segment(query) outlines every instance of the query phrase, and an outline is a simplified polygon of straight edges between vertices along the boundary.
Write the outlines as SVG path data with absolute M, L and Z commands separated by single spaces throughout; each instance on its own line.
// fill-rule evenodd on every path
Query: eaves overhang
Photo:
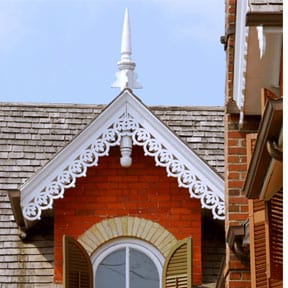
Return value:
M 244 184 L 243 189 L 248 199 L 258 199 L 267 200 L 276 192 L 282 187 L 282 163 L 281 158 L 271 151 L 271 145 L 281 146 L 276 153 L 281 154 L 282 144 L 282 140 L 283 104 L 283 99 L 281 98 L 276 100 L 271 99 L 267 101 L 262 119 L 259 128 L 254 150 L 250 163 Z M 271 182 L 271 177 L 277 177 L 277 180 Z M 273 170 L 278 172 L 274 176 L 271 174 Z M 270 183 L 274 184 L 269 186 Z
M 233 84 L 233 99 L 240 114 L 240 125 L 242 124 L 244 115 L 261 115 L 259 95 L 262 88 L 268 88 L 279 96 L 279 74 L 281 62 L 283 23 L 283 12 L 279 10 L 270 11 L 268 6 L 264 5 L 263 9 L 259 11 L 251 8 L 251 1 L 245 0 L 237 1 L 236 16 L 235 44 L 234 61 Z M 263 10 L 264 8 L 269 10 Z
M 156 165 L 166 168 L 167 175 L 177 179 L 179 187 L 187 188 L 191 197 L 199 199 L 203 207 L 211 210 L 215 219 L 224 219 L 224 179 L 195 153 L 144 105 L 129 89 L 125 89 L 79 134 L 50 161 L 31 178 L 20 187 L 21 206 L 23 215 L 26 221 L 33 221 L 41 219 L 42 212 L 53 208 L 53 201 L 64 196 L 65 190 L 76 185 L 77 178 L 85 176 L 88 168 L 92 166 L 97 166 L 100 157 L 108 156 L 111 146 L 120 146 L 121 138 L 125 136 L 131 137 L 133 145 L 142 146 L 146 156 L 154 157 Z

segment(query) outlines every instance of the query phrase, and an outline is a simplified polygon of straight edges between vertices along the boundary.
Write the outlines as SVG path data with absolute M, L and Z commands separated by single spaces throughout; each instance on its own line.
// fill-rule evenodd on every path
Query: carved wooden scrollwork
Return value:
M 64 169 L 57 171 L 56 177 L 47 185 L 40 190 L 38 195 L 35 197 L 26 205 L 22 209 L 24 217 L 28 220 L 36 220 L 41 218 L 42 210 L 51 209 L 53 205 L 53 201 L 59 198 L 63 198 L 65 189 L 75 186 L 76 179 L 86 175 L 87 169 L 92 166 L 97 166 L 99 157 L 106 156 L 109 154 L 110 147 L 120 145 L 121 137 L 128 135 L 132 137 L 133 145 L 143 146 L 144 154 L 155 158 L 155 165 L 165 167 L 168 176 L 177 178 L 179 187 L 183 187 L 188 189 L 191 198 L 196 198 L 201 200 L 202 207 L 212 210 L 213 217 L 217 219 L 224 219 L 224 201 L 197 175 L 197 171 L 193 171 L 183 163 L 157 139 L 157 135 L 153 135 L 133 117 L 127 113 L 125 113 L 111 124 L 93 143 L 89 143 L 87 147 L 80 151 L 77 157 Z

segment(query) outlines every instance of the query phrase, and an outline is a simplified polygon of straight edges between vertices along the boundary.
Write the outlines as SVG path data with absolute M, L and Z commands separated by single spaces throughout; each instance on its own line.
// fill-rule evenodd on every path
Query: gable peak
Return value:
M 120 92 L 126 88 L 135 89 L 139 89 L 143 87 L 136 80 L 138 75 L 134 71 L 136 64 L 132 60 L 132 53 L 131 32 L 130 23 L 128 10 L 126 7 L 125 12 L 122 34 L 121 49 L 121 57 L 117 64 L 118 68 L 118 72 L 116 74 L 116 81 L 112 85 L 113 88 L 120 88 Z

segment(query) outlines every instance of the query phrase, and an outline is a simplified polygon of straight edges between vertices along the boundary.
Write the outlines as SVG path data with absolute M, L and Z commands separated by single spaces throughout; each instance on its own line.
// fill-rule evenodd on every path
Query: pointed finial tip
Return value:
M 136 73 L 134 71 L 136 64 L 132 60 L 132 56 L 131 58 L 132 53 L 131 36 L 129 16 L 128 12 L 128 8 L 126 8 L 125 11 L 123 26 L 122 34 L 121 49 L 121 58 L 118 63 L 118 67 L 119 71 L 116 74 L 116 81 L 112 85 L 112 87 L 119 87 L 121 91 L 126 88 L 142 88 L 142 86 L 136 81 L 137 77 Z
M 124 53 L 132 54 L 131 36 L 130 25 L 128 10 L 126 7 L 125 11 L 125 15 L 124 18 L 122 34 L 121 51 L 122 55 Z

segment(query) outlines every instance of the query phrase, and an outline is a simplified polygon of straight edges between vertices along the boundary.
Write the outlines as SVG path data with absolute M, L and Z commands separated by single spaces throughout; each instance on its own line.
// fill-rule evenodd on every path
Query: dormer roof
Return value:
M 119 87 L 121 92 L 109 105 L 105 107 L 97 117 L 93 119 L 91 123 L 84 128 L 80 130 L 78 134 L 55 154 L 34 174 L 21 185 L 16 194 L 10 193 L 10 200 L 13 207 L 21 205 L 21 213 L 18 209 L 14 214 L 23 215 L 21 222 L 25 222 L 27 227 L 33 221 L 42 219 L 43 212 L 53 208 L 54 201 L 59 198 L 63 198 L 66 190 L 76 185 L 77 178 L 86 176 L 87 169 L 92 166 L 97 166 L 100 158 L 109 155 L 110 148 L 114 146 L 120 146 L 121 155 L 120 162 L 122 167 L 130 167 L 132 162 L 131 151 L 133 145 L 143 146 L 145 156 L 153 157 L 156 165 L 166 168 L 167 176 L 175 177 L 180 187 L 187 188 L 191 197 L 199 199 L 203 207 L 211 210 L 215 219 L 224 219 L 224 182 L 222 177 L 206 162 L 185 143 L 146 106 L 133 94 L 132 89 L 142 87 L 136 81 L 136 76 L 134 69 L 136 65 L 132 60 L 131 35 L 128 12 L 126 8 L 123 27 L 121 51 L 121 58 L 117 65 L 119 69 L 114 87 Z M 28 130 L 28 139 L 31 136 Z M 194 135 L 188 135 L 189 139 Z
M 146 155 L 155 158 L 155 164 L 165 168 L 168 176 L 175 177 L 180 187 L 186 187 L 191 196 L 199 199 L 203 207 L 211 209 L 214 218 L 224 219 L 224 182 L 222 177 L 185 143 L 128 89 L 126 89 L 113 101 L 84 129 L 59 152 L 54 155 L 51 159 L 19 188 L 23 215 L 29 221 L 41 219 L 43 211 L 52 208 L 54 200 L 65 196 L 65 191 L 70 187 L 74 186 L 78 177 L 85 176 L 86 171 L 91 165 L 96 165 L 102 156 L 108 156 L 110 147 L 119 145 L 121 138 L 124 134 L 132 137 L 134 145 L 142 146 Z M 31 167 L 33 161 L 30 161 Z
M 132 137 L 134 145 L 143 146 L 146 155 L 155 158 L 156 165 L 165 167 L 168 175 L 176 178 L 180 187 L 186 187 L 189 191 L 191 197 L 199 198 L 203 207 L 212 209 L 214 217 L 222 219 L 224 215 L 224 197 L 223 193 L 224 183 L 222 178 L 201 159 L 165 125 L 129 90 L 125 89 L 103 112 L 82 131 L 49 162 L 20 188 L 22 212 L 25 218 L 29 220 L 41 219 L 42 210 L 53 208 L 53 200 L 64 197 L 64 193 L 67 188 L 75 186 L 76 179 L 85 175 L 88 168 L 97 164 L 100 157 L 109 155 L 110 146 L 120 145 L 121 136 L 128 135 Z

